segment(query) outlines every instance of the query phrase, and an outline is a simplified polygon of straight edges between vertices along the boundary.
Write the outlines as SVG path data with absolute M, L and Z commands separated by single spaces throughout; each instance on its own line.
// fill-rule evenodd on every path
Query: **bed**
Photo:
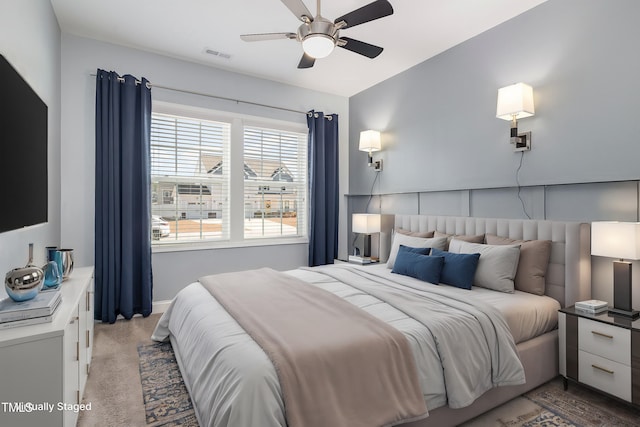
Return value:
M 369 289 L 370 283 L 384 283 L 384 289 L 411 288 L 410 293 L 421 294 L 426 291 L 420 280 L 395 273 L 385 265 L 358 267 L 346 265 L 289 271 L 284 274 L 340 297 L 400 331 L 407 337 L 416 362 L 417 376 L 429 417 L 419 416 L 404 418 L 403 426 L 414 427 L 457 425 L 553 378 L 558 374 L 557 357 L 557 309 L 590 297 L 590 240 L 588 224 L 568 222 L 414 215 L 395 215 L 395 229 L 411 233 L 434 231 L 448 235 L 447 244 L 461 246 L 465 236 L 489 235 L 524 241 L 550 240 L 550 255 L 544 278 L 544 296 L 518 291 L 506 293 L 475 286 L 471 291 L 445 286 L 429 286 L 447 302 L 438 301 L 435 305 L 450 307 L 472 298 L 477 307 L 501 313 L 484 331 L 506 324 L 511 340 L 500 347 L 500 356 L 510 354 L 512 346 L 521 367 L 522 378 L 505 356 L 505 376 L 488 380 L 505 386 L 455 391 L 446 378 L 446 368 L 435 366 L 428 355 L 440 351 L 441 342 L 422 341 L 421 335 L 433 335 L 429 326 L 425 329 L 421 320 L 413 319 L 408 308 L 399 308 L 394 301 L 385 302 L 377 289 Z M 181 291 L 161 318 L 153 335 L 154 340 L 170 340 L 201 425 L 222 426 L 285 426 L 284 405 L 274 365 L 257 344 L 201 283 L 193 283 Z M 240 369 L 259 371 L 260 384 L 236 385 L 250 377 Z M 483 384 L 484 379 L 473 378 L 469 384 Z M 485 315 L 472 314 L 466 317 L 481 317 Z M 447 360 L 451 357 L 436 356 Z

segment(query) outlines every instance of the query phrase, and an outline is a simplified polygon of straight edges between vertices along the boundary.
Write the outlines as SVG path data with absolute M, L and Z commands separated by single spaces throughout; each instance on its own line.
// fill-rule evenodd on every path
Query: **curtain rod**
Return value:
M 219 96 L 205 93 L 176 88 L 155 84 L 148 82 L 146 86 L 150 89 L 152 87 L 195 95 L 209 97 L 229 101 L 237 103 L 241 103 L 285 111 L 303 114 L 311 116 L 311 112 L 302 111 L 260 103 Z M 332 115 L 325 115 L 325 119 L 332 120 Z M 118 77 L 118 81 L 124 82 L 124 77 Z M 136 84 L 141 84 L 141 80 L 135 79 Z M 96 74 L 92 73 L 90 77 L 96 77 Z

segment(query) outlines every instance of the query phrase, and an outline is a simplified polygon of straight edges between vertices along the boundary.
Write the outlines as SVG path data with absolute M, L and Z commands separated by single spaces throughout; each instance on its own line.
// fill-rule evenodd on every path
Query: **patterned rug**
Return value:
M 535 419 L 527 422 L 522 426 L 566 426 L 589 427 L 640 427 L 640 410 L 574 383 L 570 383 L 568 390 L 564 391 L 562 381 L 559 377 L 525 394 L 525 397 L 544 408 L 541 414 Z
M 508 427 L 537 427 L 541 426 L 574 427 L 640 427 L 640 410 L 570 382 L 569 389 L 565 392 L 560 378 L 557 378 L 525 394 L 523 397 L 536 404 L 522 405 L 517 415 L 497 420 L 490 424 Z M 198 423 L 186 388 L 183 381 L 170 343 L 138 344 L 139 365 L 147 423 L 149 427 L 167 427 L 174 426 L 197 427 Z
M 152 344 L 138 344 L 139 365 L 147 425 L 155 427 L 168 427 L 172 426 L 199 427 L 192 404 L 178 367 L 174 353 L 170 343 L 156 343 Z
M 579 427 L 560 416 L 545 409 L 542 409 L 537 415 L 528 420 L 522 420 L 526 417 L 521 416 L 513 423 L 506 423 L 505 426 L 532 427 L 537 427 L 541 426 L 548 427 Z

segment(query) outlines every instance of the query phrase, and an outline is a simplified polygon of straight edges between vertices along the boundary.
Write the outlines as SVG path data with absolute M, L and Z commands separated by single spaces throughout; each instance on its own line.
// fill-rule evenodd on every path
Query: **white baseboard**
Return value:
M 152 303 L 152 313 L 164 313 L 169 306 L 171 302 L 171 300 L 166 300 L 162 301 L 156 301 Z
M 169 306 L 171 302 L 171 300 L 165 300 L 163 301 L 157 301 L 152 303 L 152 312 L 153 314 L 160 313 L 158 314 L 164 313 Z M 124 320 L 124 318 L 120 313 L 117 317 L 117 320 Z M 134 314 L 133 318 L 134 317 L 140 317 L 143 315 L 139 314 Z M 98 321 L 96 320 L 96 322 L 100 322 Z

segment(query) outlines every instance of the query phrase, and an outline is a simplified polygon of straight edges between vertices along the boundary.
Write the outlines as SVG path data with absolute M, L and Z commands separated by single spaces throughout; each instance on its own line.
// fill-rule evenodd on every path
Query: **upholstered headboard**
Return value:
M 540 220 L 529 220 L 417 215 L 395 215 L 395 228 L 401 228 L 413 231 L 428 231 L 435 230 L 445 233 L 474 235 L 488 233 L 513 239 L 534 240 L 552 240 L 552 246 L 550 260 L 546 276 L 546 294 L 559 301 L 563 307 L 572 305 L 577 301 L 589 299 L 591 294 L 590 231 L 590 225 L 586 223 Z

